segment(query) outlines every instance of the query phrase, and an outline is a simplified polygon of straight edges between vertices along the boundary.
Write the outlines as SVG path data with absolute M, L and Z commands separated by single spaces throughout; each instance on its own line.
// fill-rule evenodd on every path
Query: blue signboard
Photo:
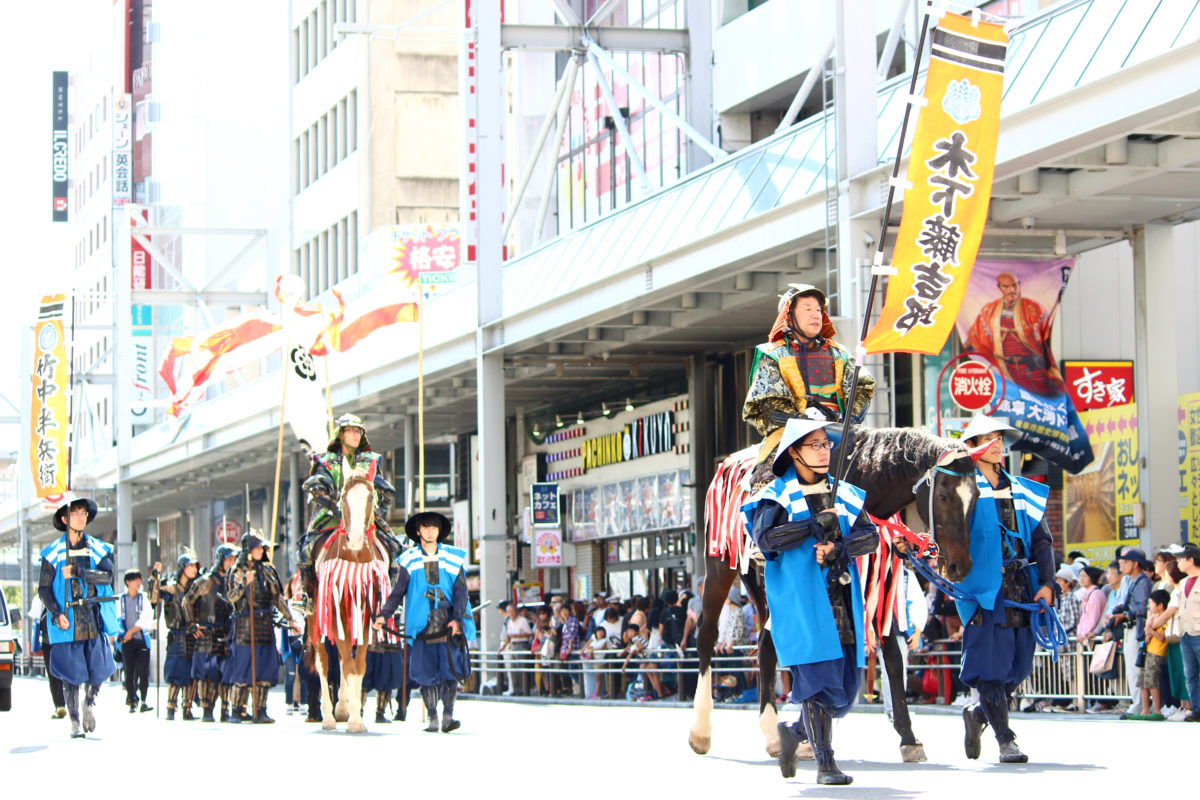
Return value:
M 557 483 L 533 483 L 531 487 L 531 500 L 532 520 L 534 525 L 555 526 L 560 525 L 559 510 L 559 492 Z

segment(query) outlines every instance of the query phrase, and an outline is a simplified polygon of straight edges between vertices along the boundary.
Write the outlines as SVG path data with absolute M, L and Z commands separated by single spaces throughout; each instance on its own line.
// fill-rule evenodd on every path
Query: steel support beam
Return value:
M 823 75 L 825 63 L 834 49 L 836 38 L 831 38 L 817 59 L 809 69 L 801 85 L 776 129 L 776 134 L 793 125 L 803 105 L 807 100 L 817 82 Z
M 604 48 L 611 51 L 634 52 L 673 53 L 687 52 L 689 48 L 689 37 L 686 29 L 661 29 L 614 27 L 586 28 L 563 25 L 537 25 L 505 24 L 501 31 L 501 41 L 503 49 L 515 49 L 535 51 L 565 51 L 578 48 L 585 33 L 591 36 Z
M 589 49 L 587 55 L 590 63 L 595 71 L 595 78 L 600 88 L 606 104 L 617 128 L 623 148 L 634 167 L 637 176 L 643 193 L 647 194 L 651 193 L 651 186 L 644 166 L 631 138 L 625 118 L 615 100 L 611 86 L 605 79 L 593 49 Z

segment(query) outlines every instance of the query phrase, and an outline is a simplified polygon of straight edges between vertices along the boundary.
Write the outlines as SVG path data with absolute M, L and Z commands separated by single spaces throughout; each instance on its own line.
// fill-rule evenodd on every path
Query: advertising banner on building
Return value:
M 1191 393 L 1179 396 L 1178 402 L 1180 474 L 1181 541 L 1200 541 L 1200 393 Z
M 1117 545 L 1138 541 L 1140 529 L 1136 526 L 1140 496 L 1138 461 L 1137 408 L 1133 403 L 1111 408 L 1085 411 L 1080 414 L 1095 459 L 1077 474 L 1064 476 L 1064 536 L 1067 551 L 1082 550 L 1094 565 L 1112 561 Z
M 1132 361 L 1099 361 L 1065 360 L 1063 364 L 1064 381 L 1071 400 L 1077 411 L 1111 407 L 1134 402 L 1134 369 Z
M 64 495 L 69 488 L 70 439 L 69 434 L 69 415 L 70 367 L 64 327 L 65 296 L 58 294 L 42 297 L 35 329 L 30 414 L 30 446 L 31 468 L 36 496 L 44 499 Z
M 967 351 L 986 359 L 994 367 L 999 378 L 992 412 L 1005 417 L 1023 434 L 1014 449 L 1033 453 L 1075 474 L 1093 460 L 1085 429 L 1072 403 L 1050 347 L 1051 328 L 1074 262 L 1073 258 L 1044 261 L 977 261 L 963 299 L 956 324 Z
M 68 73 L 64 71 L 54 71 L 53 79 L 52 167 L 52 186 L 53 208 L 52 221 L 65 223 L 68 219 L 69 200 L 68 195 L 69 167 L 69 136 Z
M 964 297 L 986 223 L 992 185 L 1007 40 L 1002 25 L 980 22 L 974 26 L 970 18 L 946 13 L 933 33 L 924 97 L 927 103 L 920 111 L 911 147 L 901 223 L 891 260 L 896 273 L 889 278 L 881 318 L 863 343 L 869 352 L 906 352 L 933 355 L 941 351 L 952 329 Z
M 560 524 L 559 509 L 559 488 L 557 483 L 532 483 L 531 488 L 531 504 L 532 524 L 536 526 L 552 526 L 556 527 Z
M 562 533 L 560 528 L 539 528 L 535 529 L 533 542 L 534 566 L 540 568 L 562 566 Z
M 114 98 L 112 134 L 113 139 L 111 163 L 112 167 L 112 204 L 114 209 L 122 208 L 132 201 L 133 174 L 132 169 L 132 103 L 130 94 L 117 94 Z
M 689 526 L 693 523 L 690 494 L 685 487 L 691 482 L 689 470 L 673 470 L 601 485 L 576 489 L 571 492 L 569 538 L 574 542 L 625 534 L 669 529 Z

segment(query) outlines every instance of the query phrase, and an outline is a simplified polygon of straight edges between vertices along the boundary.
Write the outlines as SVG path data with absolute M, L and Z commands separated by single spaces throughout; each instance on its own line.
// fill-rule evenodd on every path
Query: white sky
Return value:
M 5 108 L 4 124 L 0 124 L 0 151 L 6 154 L 3 226 L 6 234 L 0 241 L 3 283 L 0 296 L 0 393 L 19 406 L 19 392 L 28 391 L 27 377 L 21 373 L 21 325 L 32 325 L 41 295 L 65 291 L 71 268 L 70 223 L 53 223 L 51 175 L 52 71 L 72 69 L 85 41 L 87 26 L 81 18 L 85 7 L 105 0 L 40 0 L 35 3 L 4 2 L 6 27 L 12 34 L 0 52 L 0 107 Z M 18 425 L 0 425 L 0 449 L 16 450 L 19 434 Z M 0 417 L 15 413 L 4 404 L 0 403 Z

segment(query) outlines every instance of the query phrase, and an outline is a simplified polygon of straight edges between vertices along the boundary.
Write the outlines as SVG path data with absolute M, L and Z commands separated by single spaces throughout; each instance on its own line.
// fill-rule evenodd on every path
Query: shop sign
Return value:
M 69 435 L 70 422 L 68 398 L 71 382 L 71 369 L 64 326 L 65 296 L 60 294 L 42 297 L 34 333 L 33 372 L 31 376 L 30 425 L 30 462 L 36 497 L 44 499 L 61 497 L 69 488 L 70 442 Z
M 1139 475 L 1138 422 L 1136 405 L 1131 403 L 1119 407 L 1084 411 L 1079 416 L 1089 438 L 1095 459 L 1077 474 L 1064 475 L 1064 537 L 1066 549 L 1083 551 L 1094 564 L 1110 560 L 1119 545 L 1137 541 L 1140 536 L 1139 526 L 1142 513 Z
M 533 483 L 531 487 L 531 499 L 532 521 L 535 526 L 556 526 L 560 525 L 559 512 L 559 495 L 557 483 Z
M 995 393 L 996 382 L 989 366 L 977 361 L 964 361 L 957 366 L 950 375 L 950 394 L 955 403 L 961 408 L 967 411 L 977 411 L 987 406 Z
M 622 431 L 586 440 L 581 445 L 584 471 L 627 461 L 642 457 L 669 452 L 674 448 L 674 414 L 670 410 L 640 418 L 624 426 Z
M 1134 402 L 1133 386 L 1134 376 L 1132 361 L 1090 361 L 1068 360 L 1063 362 L 1064 379 L 1070 396 L 1077 411 L 1114 407 Z
M 562 534 L 560 528 L 551 528 L 539 529 L 535 534 L 533 547 L 535 567 L 539 568 L 561 566 L 562 562 Z
M 68 220 L 69 156 L 68 72 L 64 71 L 54 71 L 53 79 L 52 173 L 53 221 L 64 222 Z

